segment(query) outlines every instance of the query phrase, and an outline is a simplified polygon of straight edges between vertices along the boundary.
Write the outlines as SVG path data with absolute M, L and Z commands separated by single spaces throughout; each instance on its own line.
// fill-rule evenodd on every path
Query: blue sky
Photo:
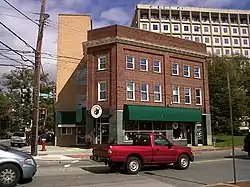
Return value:
M 57 50 L 58 14 L 61 13 L 84 14 L 90 14 L 92 18 L 94 28 L 115 24 L 126 25 L 130 25 L 136 5 L 140 3 L 159 5 L 198 6 L 196 7 L 218 8 L 243 9 L 250 9 L 250 0 L 183 0 L 47 0 L 46 12 L 50 15 L 51 22 L 45 29 L 43 47 L 43 52 L 52 54 L 56 54 Z M 0 0 L 0 20 L 19 35 L 31 45 L 35 47 L 38 26 L 18 13 L 2 0 Z M 37 13 L 40 11 L 40 0 L 7 0 L 12 4 L 32 19 L 33 21 L 37 22 L 39 18 Z M 14 49 L 23 50 L 31 50 L 27 46 L 2 27 L 0 27 L 0 40 L 6 43 Z M 55 79 L 56 71 L 56 60 L 49 60 L 44 58 L 42 62 L 45 70 L 52 75 L 52 79 Z M 11 69 L 2 67 L 0 69 L 0 74 Z M 10 61 L 1 59 L 1 63 L 5 62 L 10 64 Z M 21 58 L 13 54 L 9 54 L 10 57 Z M 1 45 L 0 48 L 4 48 Z

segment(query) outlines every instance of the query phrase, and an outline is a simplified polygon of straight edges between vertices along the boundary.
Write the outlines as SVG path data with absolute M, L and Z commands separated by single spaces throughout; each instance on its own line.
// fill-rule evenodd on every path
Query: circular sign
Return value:
M 92 105 L 91 112 L 92 117 L 97 118 L 99 118 L 102 114 L 102 109 L 100 105 L 94 105 L 93 107 Z
M 178 129 L 178 123 L 173 123 L 172 127 L 174 128 L 172 129 Z

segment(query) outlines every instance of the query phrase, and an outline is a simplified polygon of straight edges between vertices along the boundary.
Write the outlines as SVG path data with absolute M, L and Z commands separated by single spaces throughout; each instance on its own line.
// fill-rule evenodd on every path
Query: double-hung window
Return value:
M 195 90 L 196 104 L 197 105 L 202 105 L 202 92 L 201 88 L 196 88 Z
M 128 81 L 126 85 L 126 91 L 127 95 L 126 93 L 127 99 L 128 100 L 135 100 L 135 82 L 133 81 Z
M 196 66 L 194 68 L 194 77 L 197 78 L 201 78 L 201 72 L 200 67 Z
M 140 88 L 141 86 L 140 92 L 141 90 L 141 101 L 149 101 L 149 89 L 148 84 L 144 83 L 141 83 Z
M 98 83 L 98 101 L 106 101 L 107 99 L 107 82 L 105 81 L 101 81 L 99 82 Z
M 157 84 L 154 84 L 154 101 L 157 102 L 162 102 L 162 89 L 160 84 L 159 83 L 155 83 Z
M 191 104 L 191 88 L 185 88 L 184 92 L 185 90 L 185 104 Z
M 106 56 L 99 56 L 98 59 L 98 70 L 106 70 L 107 66 L 106 68 L 107 64 L 107 60 Z
M 177 63 L 172 63 L 172 75 L 179 75 L 179 64 Z
M 173 87 L 173 103 L 180 103 L 180 92 L 179 87 Z
M 141 58 L 140 61 L 140 70 L 143 71 L 148 71 L 148 59 L 146 58 Z
M 134 69 L 135 65 L 135 57 L 131 56 L 126 56 L 126 69 Z
M 161 72 L 161 61 L 159 60 L 154 60 L 153 63 L 153 68 L 154 72 L 159 73 Z
M 190 66 L 188 65 L 184 65 L 183 68 L 183 73 L 184 77 L 190 77 Z

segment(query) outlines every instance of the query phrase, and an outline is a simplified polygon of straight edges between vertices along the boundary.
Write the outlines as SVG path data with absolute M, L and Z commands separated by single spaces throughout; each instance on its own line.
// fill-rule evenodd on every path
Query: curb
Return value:
M 248 182 L 250 185 L 250 180 L 249 179 L 247 180 L 239 180 L 235 182 L 238 184 L 234 184 L 233 185 L 234 181 L 232 181 L 221 183 L 206 185 L 202 186 L 204 187 L 217 187 L 215 186 L 220 187 L 218 186 L 225 187 L 240 187 L 241 184 L 240 183 Z
M 196 150 L 198 149 L 193 149 L 192 152 L 195 153 L 209 152 L 222 151 L 230 150 L 233 148 L 231 147 L 226 147 L 224 148 L 207 149 L 202 149 L 198 150 L 200 149 Z M 241 147 L 235 147 L 235 149 L 241 149 Z

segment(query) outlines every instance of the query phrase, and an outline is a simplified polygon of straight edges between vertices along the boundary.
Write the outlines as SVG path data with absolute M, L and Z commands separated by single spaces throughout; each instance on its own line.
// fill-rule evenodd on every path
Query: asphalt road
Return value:
M 107 166 L 94 163 L 91 161 L 83 161 L 71 163 L 67 162 L 38 162 L 38 172 L 32 182 L 19 185 L 23 187 L 33 187 L 37 186 L 42 187 L 63 187 L 67 186 L 76 187 L 100 187 L 109 186 L 116 187 L 120 186 L 131 187 L 141 187 L 147 185 L 157 187 L 197 187 L 213 183 L 231 181 L 233 180 L 232 164 L 232 160 L 230 157 L 230 151 L 224 151 L 222 152 L 213 152 L 196 155 L 196 161 L 192 163 L 189 169 L 185 171 L 174 170 L 170 168 L 164 169 L 157 167 L 145 167 L 138 175 L 132 176 L 121 173 L 112 173 Z M 237 174 L 237 180 L 243 180 L 250 179 L 250 159 L 248 160 L 245 153 L 237 150 L 236 168 Z

